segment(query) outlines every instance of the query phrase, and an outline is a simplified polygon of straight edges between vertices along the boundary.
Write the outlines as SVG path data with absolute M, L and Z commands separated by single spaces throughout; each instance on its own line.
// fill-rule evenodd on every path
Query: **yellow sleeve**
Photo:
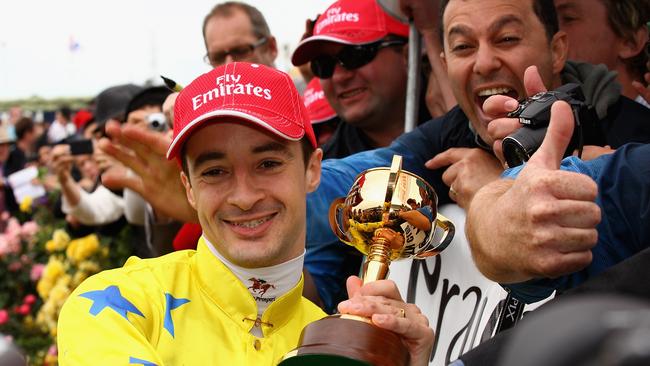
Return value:
M 154 346 L 159 334 L 155 330 L 160 322 L 160 299 L 141 285 L 123 269 L 101 272 L 85 281 L 69 296 L 60 313 L 57 330 L 59 365 L 153 365 L 162 366 L 163 363 Z

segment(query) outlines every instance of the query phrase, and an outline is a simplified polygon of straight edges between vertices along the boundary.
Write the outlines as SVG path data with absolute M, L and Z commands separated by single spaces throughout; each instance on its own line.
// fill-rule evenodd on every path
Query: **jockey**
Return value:
M 192 365 L 203 364 L 274 365 L 288 352 L 297 346 L 302 328 L 326 314 L 302 295 L 306 228 L 306 195 L 319 185 L 322 152 L 318 147 L 304 105 L 290 77 L 284 73 L 259 64 L 236 62 L 219 67 L 197 78 L 180 93 L 175 104 L 174 136 L 166 156 L 181 164 L 180 183 L 184 186 L 188 202 L 196 210 L 203 233 L 196 250 L 181 251 L 153 259 L 130 258 L 122 268 L 103 272 L 87 279 L 69 297 L 62 309 L 58 325 L 59 360 L 61 365 L 94 364 Z M 395 332 L 400 336 L 410 355 L 411 365 L 427 365 L 433 341 L 433 332 L 417 307 L 405 304 L 392 281 L 377 281 L 362 286 L 359 277 L 349 279 L 350 300 L 340 306 L 341 312 L 368 317 L 378 326 Z

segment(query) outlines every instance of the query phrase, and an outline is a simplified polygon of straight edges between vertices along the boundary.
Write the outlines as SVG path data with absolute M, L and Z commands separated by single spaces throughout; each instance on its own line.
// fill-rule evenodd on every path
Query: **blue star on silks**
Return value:
M 131 357 L 133 356 L 129 357 L 129 364 L 140 364 L 144 366 L 157 366 L 157 365 L 151 362 L 133 357 Z
M 129 312 L 144 317 L 144 316 L 134 305 L 121 295 L 118 286 L 112 285 L 103 290 L 89 291 L 79 295 L 81 297 L 88 298 L 94 302 L 89 311 L 94 317 L 105 308 L 109 308 L 113 310 L 123 317 L 128 320 L 127 315 Z
M 164 324 L 164 328 L 169 332 L 172 337 L 174 337 L 174 327 L 173 320 L 171 316 L 171 311 L 191 301 L 185 298 L 177 298 L 173 297 L 170 293 L 165 293 L 166 302 L 165 311 Z

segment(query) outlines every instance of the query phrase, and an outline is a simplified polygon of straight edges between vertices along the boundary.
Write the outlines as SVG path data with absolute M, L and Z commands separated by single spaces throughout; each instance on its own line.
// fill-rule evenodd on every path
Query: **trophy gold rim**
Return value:
M 435 190 L 425 179 L 416 174 L 406 170 L 400 170 L 399 174 L 403 174 L 408 175 L 422 181 L 424 183 L 429 187 L 435 201 L 436 207 L 438 203 L 437 193 Z M 368 169 L 359 174 L 355 177 L 354 182 L 355 182 L 362 176 L 370 172 L 375 171 L 390 171 L 390 167 L 378 167 L 374 168 Z M 346 197 L 338 197 L 344 199 Z

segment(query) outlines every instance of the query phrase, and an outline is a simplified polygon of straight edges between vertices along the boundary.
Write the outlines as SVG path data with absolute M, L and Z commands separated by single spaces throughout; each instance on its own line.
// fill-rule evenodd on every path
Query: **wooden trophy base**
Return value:
M 409 353 L 398 335 L 392 332 L 378 327 L 372 324 L 369 319 L 356 316 L 336 314 L 312 323 L 305 327 L 301 335 L 299 347 L 288 353 L 278 365 L 283 366 L 297 366 L 304 365 L 317 366 L 324 365 L 351 366 L 406 366 L 409 361 Z

